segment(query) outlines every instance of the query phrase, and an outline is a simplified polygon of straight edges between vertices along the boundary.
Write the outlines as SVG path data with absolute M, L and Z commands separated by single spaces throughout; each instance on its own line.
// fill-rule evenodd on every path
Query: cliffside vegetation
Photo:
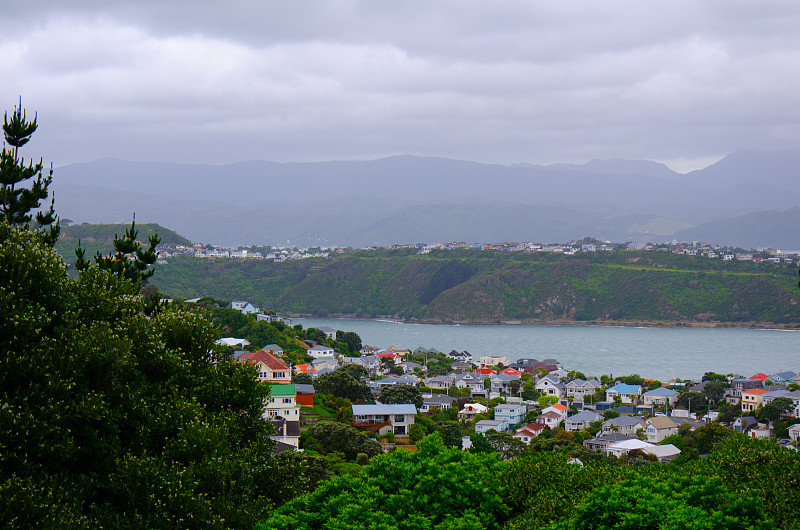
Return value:
M 462 250 L 436 251 L 421 256 L 412 250 L 377 250 L 344 253 L 333 258 L 319 258 L 278 263 L 256 260 L 203 260 L 191 258 L 171 258 L 167 265 L 158 266 L 157 286 L 174 297 L 192 297 L 208 295 L 224 299 L 247 299 L 264 308 L 295 314 L 316 316 L 389 317 L 428 322 L 578 321 L 664 323 L 720 322 L 800 325 L 800 308 L 795 268 L 791 265 L 723 260 L 650 251 L 625 251 L 573 255 Z

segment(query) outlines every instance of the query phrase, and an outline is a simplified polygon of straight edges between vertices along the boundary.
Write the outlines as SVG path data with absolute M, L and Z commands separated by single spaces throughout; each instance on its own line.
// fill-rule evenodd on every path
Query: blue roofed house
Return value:
M 352 405 L 352 414 L 351 423 L 354 427 L 371 431 L 379 435 L 383 435 L 392 432 L 397 435 L 407 435 L 410 427 L 414 423 L 417 410 L 414 404 L 378 404 Z
M 786 371 L 771 375 L 767 378 L 776 385 L 785 385 L 789 383 L 792 379 L 798 375 L 798 374 L 792 371 Z
M 522 423 L 527 411 L 527 405 L 520 403 L 518 404 L 500 404 L 495 407 L 494 412 L 495 420 L 503 420 L 506 424 L 506 428 L 509 428 L 515 425 Z
M 621 383 L 616 385 L 607 389 L 606 390 L 606 400 L 613 401 L 615 397 L 619 397 L 622 403 L 635 403 L 641 393 L 641 387 L 638 385 L 632 385 Z
M 644 393 L 642 397 L 644 405 L 647 405 L 655 407 L 668 405 L 672 408 L 678 399 L 679 392 L 666 388 L 661 387 Z

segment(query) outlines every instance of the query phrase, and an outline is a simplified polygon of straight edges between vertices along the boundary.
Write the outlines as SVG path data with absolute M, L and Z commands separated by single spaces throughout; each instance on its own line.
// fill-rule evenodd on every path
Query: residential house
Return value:
M 554 359 L 545 359 L 535 365 L 534 369 L 542 369 L 550 371 L 558 370 L 560 368 L 560 364 Z
M 503 373 L 498 373 L 500 374 L 490 376 L 490 388 L 491 392 L 495 392 L 505 394 L 511 393 L 512 382 L 521 380 L 519 376 L 511 375 Z
M 554 412 L 560 416 L 560 420 L 565 420 L 569 412 L 569 408 L 565 405 L 560 403 L 556 403 L 556 404 L 549 406 L 542 410 L 542 413 Z
M 564 429 L 567 431 L 579 431 L 588 427 L 590 423 L 601 420 L 601 416 L 595 412 L 587 410 L 573 415 L 566 418 L 564 425 Z
M 299 406 L 314 407 L 314 402 L 315 388 L 309 384 L 296 384 L 296 402 Z
M 524 404 L 520 403 L 518 404 L 499 404 L 494 409 L 494 414 L 495 420 L 501 420 L 505 422 L 508 427 L 515 426 L 513 425 L 521 424 L 524 419 L 527 412 L 527 408 Z
M 388 349 L 392 352 L 396 354 L 400 357 L 404 357 L 408 355 L 411 355 L 411 350 L 406 348 L 399 348 L 392 346 Z
M 753 379 L 737 378 L 732 380 L 730 388 L 726 390 L 725 398 L 728 403 L 737 404 L 741 400 L 742 392 L 748 390 L 756 388 L 763 388 L 763 381 L 759 379 Z
M 258 374 L 258 380 L 262 382 L 277 383 L 290 383 L 291 379 L 291 370 L 288 365 L 270 353 L 260 349 L 258 352 L 248 352 L 240 356 L 238 361 L 242 363 L 249 363 L 256 366 Z
M 270 439 L 289 445 L 295 450 L 299 450 L 300 428 L 300 421 L 276 420 L 272 420 L 271 422 L 274 428 L 274 434 L 269 436 Z
M 412 404 L 385 404 L 378 403 L 363 405 L 352 405 L 352 414 L 351 423 L 354 427 L 371 431 L 379 435 L 383 435 L 389 432 L 403 436 L 407 435 L 410 426 L 414 424 L 417 408 Z
M 456 399 L 445 394 L 440 394 L 434 393 L 432 394 L 423 394 L 423 404 L 420 411 L 424 413 L 431 413 L 447 409 L 451 407 Z
M 500 371 L 498 375 L 501 374 L 507 375 L 514 376 L 518 379 L 520 378 L 523 372 L 514 368 L 510 367 L 508 367 L 501 371 Z
M 770 377 L 766 374 L 762 373 L 758 373 L 750 377 L 750 379 L 758 379 L 762 381 L 763 382 L 765 381 Z
M 496 375 L 497 373 L 498 372 L 494 370 L 485 366 L 481 366 L 481 367 L 475 370 L 475 373 L 486 376 L 492 375 Z
M 549 374 L 547 374 L 538 380 L 535 385 L 535 389 L 541 393 L 547 395 L 552 395 L 557 397 L 560 399 L 565 397 L 566 387 L 559 377 Z
M 565 384 L 565 392 L 567 397 L 573 397 L 575 401 L 581 402 L 585 401 L 584 397 L 593 395 L 602 385 L 600 382 L 595 379 L 591 379 L 587 381 L 582 379 L 575 379 Z
M 604 454 L 608 454 L 607 450 L 608 447 L 620 442 L 634 439 L 638 439 L 636 437 L 628 434 L 613 432 L 611 432 L 597 437 L 584 440 L 583 445 L 593 451 L 599 450 Z
M 334 357 L 334 349 L 326 346 L 316 345 L 307 349 L 307 354 L 316 359 L 323 357 Z
M 468 387 L 473 395 L 478 394 L 485 393 L 485 378 L 478 374 L 471 372 L 467 372 L 456 378 L 454 383 L 456 387 L 461 388 Z
M 267 351 L 276 356 L 282 356 L 284 353 L 283 349 L 278 345 L 276 344 L 269 344 L 260 349 Z
M 645 453 L 655 456 L 659 462 L 667 462 L 671 460 L 681 452 L 678 448 L 671 444 L 661 445 L 656 445 L 636 439 L 632 439 L 614 444 L 607 447 L 608 454 L 618 457 L 622 457 L 632 450 L 637 449 Z
M 478 403 L 468 403 L 458 412 L 458 418 L 462 420 L 471 420 L 479 414 L 484 414 L 488 412 L 488 407 Z
M 390 375 L 378 381 L 377 382 L 377 387 L 380 388 L 397 385 L 399 384 L 406 385 L 416 386 L 420 379 L 418 377 L 408 374 L 404 374 L 399 376 Z
M 432 378 L 423 379 L 423 385 L 431 389 L 447 390 L 453 385 L 455 380 L 455 376 L 451 375 L 439 375 L 441 376 L 430 377 Z
M 472 362 L 472 355 L 467 351 L 459 352 L 455 350 L 451 350 L 449 353 L 445 354 L 448 358 L 458 361 L 468 363 Z
M 742 416 L 735 419 L 731 427 L 734 431 L 746 433 L 752 428 L 757 427 L 758 423 L 754 416 Z
M 533 422 L 517 429 L 515 433 L 512 436 L 526 444 L 528 444 L 545 429 L 545 425 L 538 423 Z
M 659 443 L 667 437 L 678 432 L 678 426 L 671 418 L 664 416 L 656 416 L 647 419 L 645 422 L 645 427 L 648 441 L 652 443 Z
M 560 422 L 563 421 L 562 415 L 554 411 L 547 411 L 549 412 L 544 412 L 535 418 L 535 422 L 536 422 L 551 428 L 552 429 L 559 426 Z
M 301 364 L 294 366 L 293 370 L 297 374 L 310 374 L 317 371 L 312 364 Z
M 335 339 L 336 337 L 336 330 L 330 327 L 326 326 L 322 326 L 315 328 L 325 334 L 326 337 L 331 339 Z
M 755 411 L 762 403 L 763 395 L 769 393 L 762 388 L 753 388 L 742 392 L 741 397 L 741 409 L 743 413 Z
M 771 380 L 774 384 L 779 385 L 785 385 L 790 383 L 793 377 L 796 377 L 798 374 L 792 371 L 786 371 L 778 373 L 769 376 L 769 380 Z
M 667 406 L 671 408 L 674 406 L 677 401 L 679 396 L 679 392 L 664 387 L 660 387 L 646 392 L 642 395 L 643 404 L 646 406 L 651 406 L 655 408 Z
M 452 372 L 450 373 L 461 374 L 471 369 L 471 365 L 467 362 L 457 361 L 451 364 L 451 368 Z
M 322 369 L 327 368 L 334 370 L 339 367 L 338 361 L 333 357 L 320 357 L 316 358 L 312 361 L 312 365 L 316 372 Z
M 264 418 L 269 420 L 278 419 L 299 422 L 299 412 L 300 408 L 297 404 L 296 399 L 297 390 L 295 384 L 274 384 L 270 386 L 270 393 L 265 404 Z
M 604 435 L 614 432 L 627 435 L 634 436 L 641 430 L 645 428 L 645 419 L 639 416 L 619 416 L 619 417 L 607 420 L 602 423 L 601 430 Z
M 241 349 L 245 347 L 250 345 L 250 342 L 245 339 L 241 339 L 232 337 L 226 337 L 215 340 L 215 344 Z
M 362 345 L 362 349 L 361 347 L 360 352 L 362 355 L 370 355 L 375 354 L 378 350 L 379 349 L 375 347 L 370 345 Z
M 483 365 L 487 365 L 496 366 L 501 365 L 506 366 L 510 365 L 508 359 L 504 356 L 481 356 L 479 359 L 479 363 Z
M 800 424 L 795 424 L 791 426 L 790 426 L 788 430 L 788 434 L 790 439 L 796 442 L 799 438 L 800 440 Z
M 254 314 L 259 312 L 258 310 L 254 305 L 247 301 L 232 301 L 225 307 L 227 308 L 234 309 L 241 312 L 243 314 Z
M 312 379 L 317 379 L 322 376 L 333 372 L 334 370 L 335 369 L 327 368 L 321 368 L 320 370 L 316 370 L 312 372 L 310 372 Z
M 502 420 L 481 420 L 475 423 L 475 432 L 484 434 L 490 430 L 494 430 L 500 432 L 506 430 L 509 426 Z
M 638 385 L 632 385 L 621 383 L 607 389 L 606 390 L 606 400 L 610 401 L 614 401 L 616 397 L 619 397 L 622 403 L 635 403 L 641 393 L 641 387 Z
M 402 361 L 399 366 L 403 369 L 405 373 L 415 373 L 423 371 L 424 367 L 420 364 L 415 362 L 407 361 Z
M 509 365 L 510 367 L 526 373 L 530 373 L 534 371 L 536 366 L 540 362 L 535 359 L 520 358 L 515 361 Z

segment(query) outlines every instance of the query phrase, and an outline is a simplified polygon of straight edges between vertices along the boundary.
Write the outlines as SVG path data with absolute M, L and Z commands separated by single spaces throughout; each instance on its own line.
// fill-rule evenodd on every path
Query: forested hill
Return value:
M 123 236 L 126 230 L 130 228 L 130 224 L 91 224 L 85 223 L 79 225 L 61 226 L 61 231 L 56 245 L 56 249 L 67 263 L 73 264 L 75 260 L 74 250 L 80 240 L 82 248 L 86 250 L 86 257 L 93 257 L 98 250 L 105 255 L 112 251 L 115 235 Z M 193 245 L 189 240 L 173 231 L 155 223 L 135 224 L 138 235 L 137 239 L 144 244 L 151 235 L 157 232 L 162 245 Z
M 678 324 L 699 322 L 746 323 L 800 325 L 800 297 L 795 266 L 766 263 L 728 261 L 650 251 L 624 251 L 573 255 L 462 250 L 435 251 L 421 256 L 412 250 L 378 250 L 346 253 L 333 257 L 275 263 L 261 260 L 171 258 L 167 264 L 158 266 L 153 281 L 164 292 L 175 297 L 211 296 L 223 299 L 247 299 L 261 307 L 297 315 L 373 317 L 391 317 L 424 322 L 493 323 L 508 321 L 604 321 Z

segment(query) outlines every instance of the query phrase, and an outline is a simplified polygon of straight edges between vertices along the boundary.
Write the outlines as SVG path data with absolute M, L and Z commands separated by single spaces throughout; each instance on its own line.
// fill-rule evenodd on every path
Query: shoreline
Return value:
M 481 321 L 434 321 L 428 320 L 422 321 L 388 317 L 377 318 L 357 317 L 350 315 L 330 315 L 323 317 L 317 317 L 306 315 L 289 315 L 293 318 L 319 320 L 364 320 L 378 322 L 409 324 L 463 326 L 513 326 L 517 327 L 528 326 L 575 327 L 611 327 L 656 328 L 715 329 L 717 328 L 732 329 L 770 330 L 789 331 L 800 331 L 800 323 L 790 324 L 781 324 L 750 322 L 745 323 L 727 322 L 701 322 L 681 321 L 677 322 L 657 321 L 587 321 L 553 320 L 548 321 L 538 320 L 508 320 L 495 322 Z

